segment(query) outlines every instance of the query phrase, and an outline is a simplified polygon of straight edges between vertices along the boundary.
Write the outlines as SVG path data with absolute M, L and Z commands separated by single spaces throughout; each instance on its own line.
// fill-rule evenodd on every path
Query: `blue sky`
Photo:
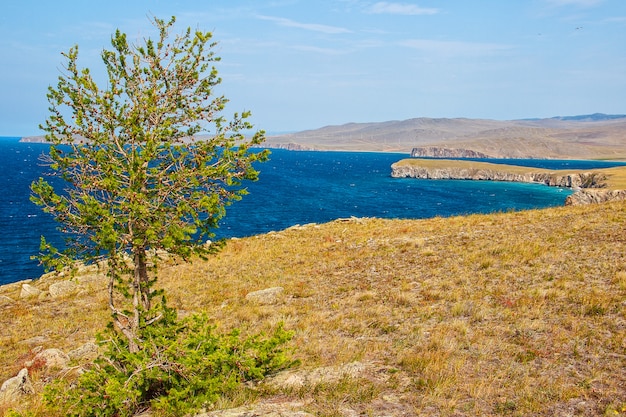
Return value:
M 230 99 L 226 114 L 251 109 L 255 126 L 270 132 L 296 131 L 352 122 L 372 122 L 423 117 L 460 117 L 504 120 L 595 113 L 626 114 L 626 0 L 419 0 L 379 1 L 357 0 L 281 0 L 269 1 L 205 0 L 173 1 L 109 0 L 105 2 L 5 0 L 0 7 L 0 136 L 24 136 L 41 134 L 37 126 L 48 117 L 47 86 L 56 84 L 63 62 L 61 52 L 78 43 L 80 64 L 97 74 L 102 67 L 99 55 L 103 48 L 108 48 L 111 34 L 118 28 L 132 40 L 155 35 L 147 17 L 177 17 L 176 33 L 188 27 L 211 31 L 219 44 L 215 51 L 223 59 L 217 66 L 223 81 L 219 91 Z

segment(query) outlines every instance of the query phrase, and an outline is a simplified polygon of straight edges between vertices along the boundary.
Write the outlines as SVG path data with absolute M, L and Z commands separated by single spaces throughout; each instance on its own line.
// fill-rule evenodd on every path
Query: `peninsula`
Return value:
M 428 159 L 410 158 L 394 163 L 391 167 L 391 176 L 396 178 L 479 180 L 502 181 L 530 183 L 539 183 L 547 185 L 573 189 L 577 191 L 566 199 L 566 205 L 577 205 L 609 201 L 626 200 L 626 167 L 619 167 L 591 170 L 551 170 L 510 165 L 463 160 L 435 159 Z

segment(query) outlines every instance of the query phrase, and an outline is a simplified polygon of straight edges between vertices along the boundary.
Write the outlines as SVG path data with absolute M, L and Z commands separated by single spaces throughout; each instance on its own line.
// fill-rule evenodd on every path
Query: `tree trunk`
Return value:
M 134 252 L 134 280 L 139 298 L 139 304 L 145 313 L 150 310 L 151 306 L 150 288 L 147 267 L 147 257 L 145 248 L 141 247 L 142 248 L 136 248 Z
M 145 316 L 151 307 L 151 303 L 150 284 L 148 274 L 147 255 L 144 247 L 138 248 L 134 248 L 133 257 L 134 270 L 130 284 L 132 292 L 132 315 L 127 315 L 121 312 L 115 305 L 113 295 L 116 277 L 118 272 L 117 257 L 112 256 L 110 260 L 109 283 L 109 305 L 112 312 L 115 327 L 128 339 L 129 352 L 134 353 L 140 350 L 138 342 L 140 338 L 139 334 L 141 321 L 142 317 L 147 322 L 151 321 Z
M 128 340 L 129 351 L 134 353 L 139 351 L 139 347 L 137 343 L 138 336 L 137 334 L 137 330 L 133 325 L 133 321 L 126 315 L 119 311 L 115 305 L 114 296 L 115 281 L 117 280 L 119 271 L 117 261 L 117 257 L 114 252 L 109 260 L 109 272 L 108 270 L 109 280 L 108 288 L 109 294 L 109 306 L 112 314 L 114 325 Z

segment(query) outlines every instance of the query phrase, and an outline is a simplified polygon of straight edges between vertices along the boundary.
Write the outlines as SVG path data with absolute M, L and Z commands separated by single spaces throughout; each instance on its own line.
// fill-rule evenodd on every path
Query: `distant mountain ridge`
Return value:
M 550 120 L 576 121 L 602 121 L 619 119 L 626 118 L 626 114 L 612 114 L 596 113 L 586 115 L 564 116 L 555 116 L 547 119 L 537 118 L 530 118 L 520 119 L 518 120 L 527 121 Z
M 455 148 L 469 150 L 501 158 L 551 158 L 574 159 L 613 159 L 626 160 L 626 115 L 611 115 L 596 113 L 591 115 L 563 116 L 541 119 L 530 119 L 503 121 L 484 119 L 452 118 L 416 118 L 404 120 L 369 123 L 350 123 L 334 126 L 326 126 L 318 129 L 268 137 L 266 146 L 326 150 L 396 152 L 409 153 L 415 148 L 432 147 L 444 149 Z
M 484 119 L 454 118 L 417 118 L 381 122 L 359 123 L 348 123 L 341 125 L 327 126 L 317 129 L 269 136 L 264 146 L 294 150 L 337 150 L 411 153 L 414 148 L 437 148 L 436 153 L 449 153 L 448 149 L 457 149 L 489 155 L 498 158 L 604 159 L 626 160 L 626 115 L 596 113 L 588 115 L 562 116 L 540 119 L 524 119 L 504 121 Z M 22 137 L 22 142 L 44 142 L 44 136 Z
M 599 121 L 612 120 L 617 119 L 626 118 L 626 115 L 623 114 L 619 115 L 609 115 L 601 113 L 595 113 L 590 115 L 568 116 L 560 116 L 554 117 L 555 119 L 564 120 L 588 121 Z

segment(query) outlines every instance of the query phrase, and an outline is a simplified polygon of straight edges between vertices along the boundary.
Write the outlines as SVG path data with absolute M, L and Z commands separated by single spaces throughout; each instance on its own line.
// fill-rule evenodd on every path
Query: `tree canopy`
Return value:
M 32 184 L 32 200 L 54 216 L 68 237 L 65 250 L 57 250 L 43 238 L 41 259 L 51 267 L 58 267 L 76 259 L 92 262 L 106 259 L 109 278 L 110 305 L 116 326 L 128 338 L 132 351 L 137 349 L 136 341 L 139 327 L 160 318 L 152 309 L 151 300 L 157 293 L 151 289 L 156 279 L 156 253 L 163 251 L 188 259 L 194 255 L 205 255 L 213 248 L 205 243 L 213 234 L 228 205 L 246 193 L 242 182 L 258 178 L 254 162 L 267 160 L 267 151 L 253 150 L 264 141 L 264 131 L 259 131 L 246 135 L 253 127 L 249 121 L 250 112 L 235 113 L 229 120 L 223 114 L 228 99 L 214 93 L 221 80 L 214 65 L 219 59 L 214 53 L 211 33 L 188 29 L 180 35 L 169 35 L 176 18 L 167 21 L 154 18 L 153 23 L 158 32 L 158 40 L 145 39 L 139 44 L 129 43 L 126 35 L 118 30 L 111 38 L 112 49 L 101 52 L 108 79 L 98 85 L 89 68 L 79 68 L 77 45 L 64 54 L 66 64 L 56 86 L 49 87 L 48 96 L 50 115 L 42 127 L 51 146 L 47 161 L 53 174 L 65 180 L 58 183 L 41 178 Z M 132 301 L 131 306 L 121 307 L 113 294 L 116 290 Z

